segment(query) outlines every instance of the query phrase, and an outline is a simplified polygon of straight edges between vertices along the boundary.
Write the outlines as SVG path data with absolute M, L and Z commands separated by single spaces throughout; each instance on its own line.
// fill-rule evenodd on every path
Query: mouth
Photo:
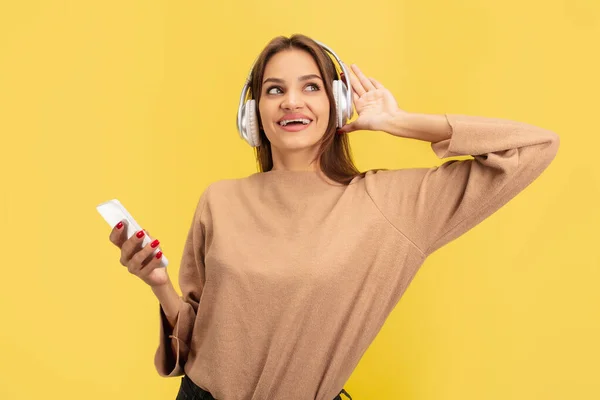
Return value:
M 283 119 L 278 122 L 278 125 L 284 130 L 290 132 L 297 132 L 306 129 L 313 121 L 307 118 L 298 118 L 294 119 Z

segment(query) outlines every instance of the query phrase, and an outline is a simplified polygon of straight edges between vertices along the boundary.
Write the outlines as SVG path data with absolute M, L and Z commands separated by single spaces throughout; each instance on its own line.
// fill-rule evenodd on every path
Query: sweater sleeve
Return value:
M 491 215 L 534 181 L 549 165 L 556 155 L 559 145 L 559 137 L 553 132 L 524 123 L 494 118 L 458 115 L 445 115 L 453 133 L 450 139 L 431 144 L 432 149 L 439 158 L 462 156 L 473 156 L 466 160 L 450 160 L 437 167 L 383 171 L 375 172 L 366 183 L 366 188 L 373 201 L 385 218 L 426 256 L 465 233 Z
M 188 356 L 193 327 L 195 323 L 197 311 L 205 282 L 205 266 L 204 262 L 206 229 L 206 224 L 203 218 L 204 211 L 206 207 L 208 188 L 201 196 L 196 208 L 194 215 L 184 246 L 179 273 L 179 283 L 182 294 L 182 300 L 172 332 L 163 309 L 160 306 L 160 339 L 158 348 L 155 354 L 155 366 L 160 376 L 169 377 L 184 375 L 184 366 Z M 176 355 L 173 351 L 174 346 L 176 350 Z

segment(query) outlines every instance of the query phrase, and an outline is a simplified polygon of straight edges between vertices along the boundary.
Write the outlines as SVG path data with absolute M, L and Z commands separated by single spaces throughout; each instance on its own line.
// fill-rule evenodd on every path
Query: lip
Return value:
M 298 132 L 303 130 L 307 128 L 311 125 L 313 121 L 312 120 L 306 125 L 300 124 L 296 125 L 292 125 L 282 126 L 278 124 L 277 124 L 279 128 L 285 131 L 290 132 Z
M 297 119 L 307 119 L 311 121 L 312 123 L 313 119 L 303 114 L 299 113 L 293 113 L 291 114 L 287 114 L 277 121 L 278 125 L 282 120 Z

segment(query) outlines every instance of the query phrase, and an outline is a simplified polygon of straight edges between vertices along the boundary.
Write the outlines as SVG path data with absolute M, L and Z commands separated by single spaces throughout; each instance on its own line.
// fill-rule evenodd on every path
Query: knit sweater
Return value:
M 183 300 L 172 332 L 161 309 L 160 343 L 155 356 L 155 366 L 161 376 L 187 375 L 198 385 L 220 400 L 331 400 L 339 393 L 428 255 L 466 232 L 491 215 L 536 179 L 554 159 L 559 146 L 559 137 L 553 132 L 521 122 L 463 115 L 445 115 L 453 133 L 450 139 L 430 144 L 438 158 L 471 155 L 468 160 L 448 160 L 437 167 L 371 171 L 353 179 L 349 185 L 326 182 L 317 172 L 280 170 L 258 173 L 239 179 L 222 180 L 210 184 L 200 196 L 185 244 L 180 267 L 179 280 Z M 171 339 L 176 342 L 177 354 L 172 354 Z

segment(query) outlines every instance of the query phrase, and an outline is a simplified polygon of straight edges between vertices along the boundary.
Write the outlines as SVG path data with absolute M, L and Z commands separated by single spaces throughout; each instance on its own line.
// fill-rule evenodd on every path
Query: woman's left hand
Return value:
M 342 134 L 358 130 L 385 131 L 385 127 L 389 126 L 390 121 L 408 113 L 400 109 L 392 93 L 374 78 L 367 78 L 354 63 L 349 70 L 353 101 L 358 117 L 354 122 L 345 125 L 337 132 Z

